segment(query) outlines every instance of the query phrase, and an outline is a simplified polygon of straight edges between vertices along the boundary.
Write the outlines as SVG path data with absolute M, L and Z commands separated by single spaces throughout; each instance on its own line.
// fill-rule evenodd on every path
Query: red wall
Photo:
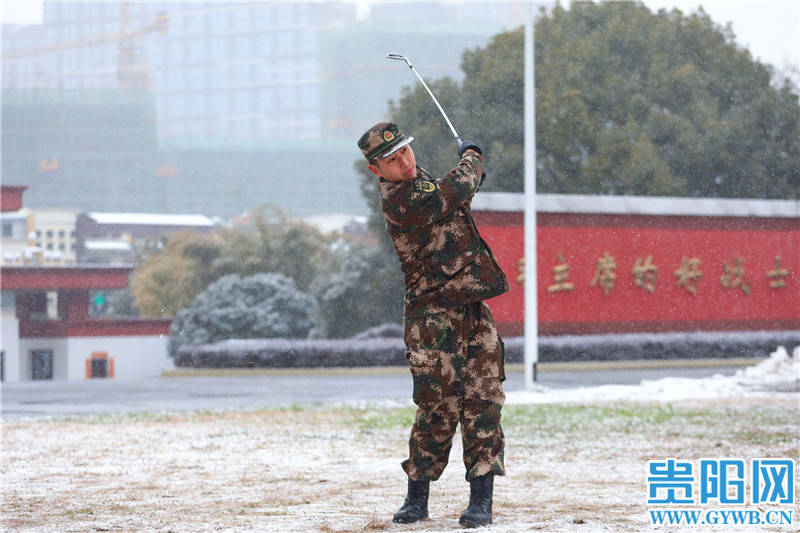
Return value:
M 71 266 L 3 266 L 3 274 L 0 278 L 0 289 L 13 291 L 52 291 L 76 289 L 122 289 L 128 287 L 128 276 L 134 267 L 128 266 L 97 265 L 89 267 Z
M 0 211 L 4 212 L 17 211 L 22 208 L 22 194 L 27 187 L 28 186 L 18 186 L 2 185 L 0 188 Z
M 40 337 L 51 338 L 89 336 L 136 336 L 169 335 L 171 319 L 88 319 L 81 321 L 48 320 L 28 321 L 19 321 L 19 338 L 35 338 Z
M 539 213 L 537 217 L 537 273 L 539 334 L 572 334 L 716 330 L 800 329 L 800 220 L 789 218 L 702 217 L 673 216 L 601 215 Z M 523 217 L 521 213 L 475 212 L 474 216 L 484 238 L 493 250 L 511 285 L 510 292 L 489 301 L 499 328 L 506 336 L 523 334 L 524 291 L 519 261 L 523 256 Z M 616 278 L 607 295 L 599 284 L 591 285 L 599 260 L 607 252 L 616 264 Z M 701 276 L 697 281 L 695 295 L 680 285 L 675 272 L 680 269 L 684 258 L 698 258 Z M 644 263 L 649 255 L 656 268 L 653 293 L 636 286 L 632 271 L 638 258 Z M 556 284 L 554 268 L 559 264 L 559 253 L 569 267 L 566 281 L 573 284 L 572 290 L 547 291 Z M 724 263 L 731 269 L 730 281 L 735 283 L 736 258 L 742 259 L 743 283 L 738 287 L 723 287 Z M 776 257 L 780 257 L 780 268 L 788 271 L 785 276 L 769 278 L 767 273 L 776 269 Z M 770 287 L 770 281 L 784 281 L 784 287 Z M 742 285 L 749 285 L 749 294 L 742 290 Z

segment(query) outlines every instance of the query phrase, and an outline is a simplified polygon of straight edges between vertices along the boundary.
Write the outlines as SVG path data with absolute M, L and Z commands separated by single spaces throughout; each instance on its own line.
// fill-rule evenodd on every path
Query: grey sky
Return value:
M 695 12 L 700 5 L 714 21 L 722 25 L 731 22 L 737 43 L 749 49 L 753 56 L 763 62 L 768 62 L 782 70 L 791 65 L 797 68 L 800 61 L 798 54 L 800 47 L 800 0 L 644 0 L 645 5 L 656 11 L 662 8 L 668 9 L 677 8 L 686 13 Z

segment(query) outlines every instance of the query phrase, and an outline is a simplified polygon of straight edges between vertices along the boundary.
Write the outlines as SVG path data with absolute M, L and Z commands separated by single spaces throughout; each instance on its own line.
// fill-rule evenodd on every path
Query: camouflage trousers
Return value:
M 483 301 L 449 309 L 444 312 L 420 316 L 405 316 L 405 332 L 406 354 L 413 379 L 413 400 L 418 407 L 409 442 L 409 458 L 401 465 L 411 480 L 437 480 L 447 465 L 456 426 L 460 422 L 467 482 L 488 473 L 504 476 L 504 436 L 500 423 L 501 411 L 505 398 L 502 382 L 505 378 L 504 367 L 504 348 L 488 306 Z

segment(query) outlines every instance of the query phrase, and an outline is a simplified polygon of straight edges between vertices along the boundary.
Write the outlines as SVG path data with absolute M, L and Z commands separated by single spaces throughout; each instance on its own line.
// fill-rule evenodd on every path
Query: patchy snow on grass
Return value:
M 454 438 L 450 467 L 431 488 L 430 519 L 408 525 L 391 524 L 391 517 L 403 501 L 407 482 L 399 464 L 405 457 L 414 410 L 410 403 L 373 402 L 244 411 L 194 412 L 16 420 L 3 421 L 2 494 L 2 527 L 3 531 L 60 532 L 113 531 L 201 532 L 205 531 L 280 532 L 461 531 L 457 521 L 468 501 L 469 488 L 463 477 L 461 438 Z M 798 457 L 799 347 L 791 358 L 780 348 L 762 363 L 727 377 L 646 381 L 639 385 L 511 393 L 503 417 L 508 475 L 495 480 L 494 524 L 489 531 L 508 533 L 527 531 L 602 532 L 667 531 L 648 524 L 646 473 L 647 460 L 673 457 L 689 461 L 705 457 Z M 747 531 L 752 529 L 727 526 L 719 531 Z

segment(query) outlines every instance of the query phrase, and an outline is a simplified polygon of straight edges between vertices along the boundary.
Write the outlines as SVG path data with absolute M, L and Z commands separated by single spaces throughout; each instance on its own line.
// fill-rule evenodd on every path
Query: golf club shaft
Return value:
M 430 89 L 411 63 L 404 55 L 389 53 L 386 58 L 398 60 L 404 60 L 412 71 L 416 76 L 428 93 L 444 118 L 454 137 L 460 147 L 461 140 L 458 134 L 449 119 L 442 107 Z

